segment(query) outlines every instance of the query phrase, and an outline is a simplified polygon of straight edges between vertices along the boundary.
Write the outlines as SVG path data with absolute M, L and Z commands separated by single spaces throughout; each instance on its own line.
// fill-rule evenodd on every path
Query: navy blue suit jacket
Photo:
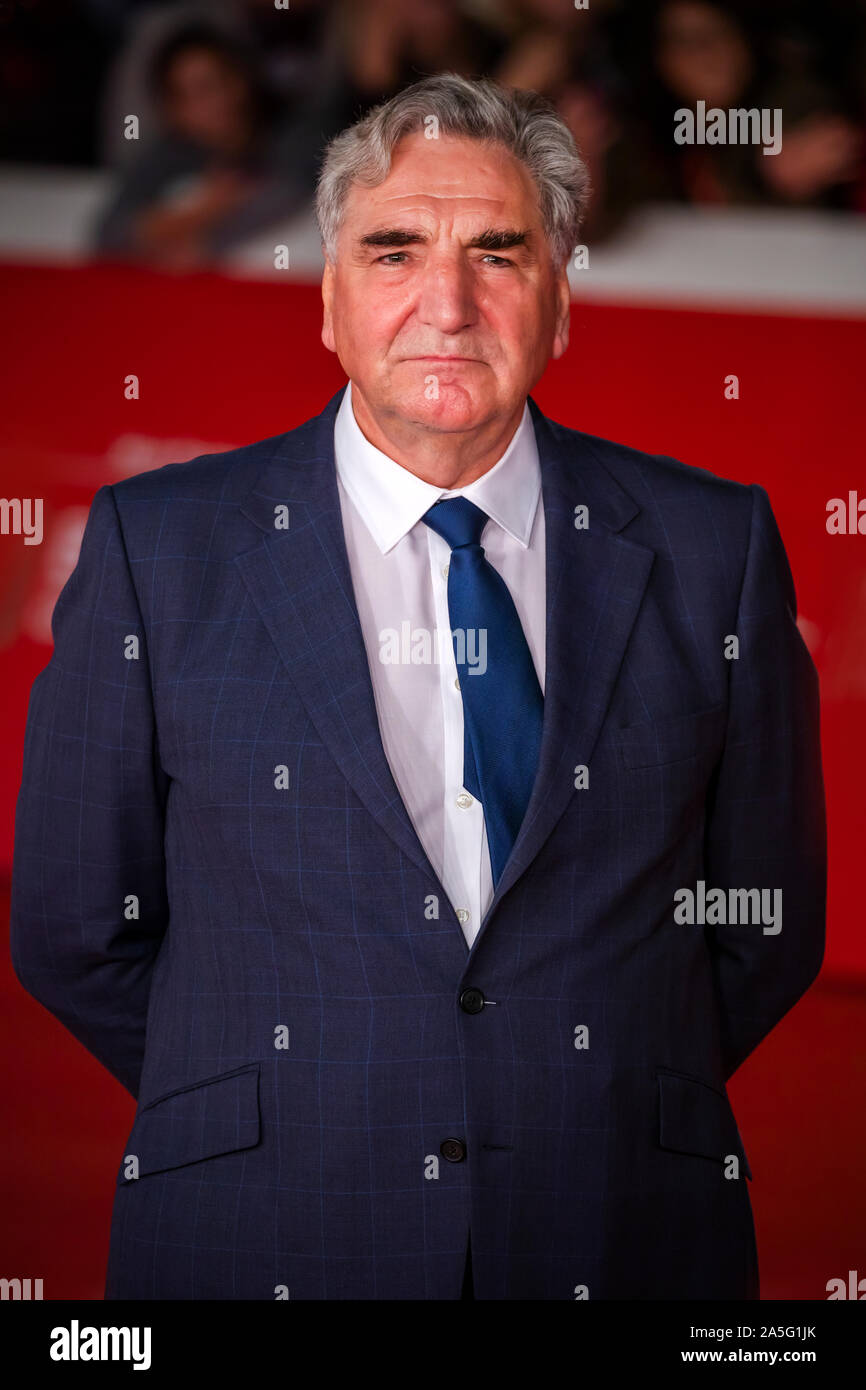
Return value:
M 78 562 L 53 613 L 54 652 L 30 694 L 13 870 L 12 952 L 18 978 L 139 1100 L 118 1172 L 106 1296 L 118 1299 L 458 1299 L 469 1231 L 478 1299 L 756 1298 L 758 1276 L 746 1157 L 725 1087 L 729 1077 L 816 977 L 824 951 L 825 839 L 816 672 L 796 626 L 792 576 L 765 491 L 557 425 L 529 398 L 541 462 L 547 545 L 546 693 L 540 765 L 524 823 L 472 948 L 409 820 L 384 754 L 342 530 L 333 448 L 337 393 L 321 414 L 277 438 L 130 477 L 95 493 Z M 783 890 L 783 929 L 675 921 L 675 893 L 710 888 Z

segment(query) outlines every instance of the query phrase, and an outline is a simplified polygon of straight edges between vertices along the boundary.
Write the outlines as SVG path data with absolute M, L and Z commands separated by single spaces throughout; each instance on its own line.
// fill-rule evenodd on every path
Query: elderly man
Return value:
M 567 267 L 587 193 L 585 171 L 567 128 L 541 99 L 446 74 L 417 83 L 338 136 L 326 150 L 317 203 L 325 254 L 323 338 L 350 380 L 318 416 L 274 439 L 135 476 L 96 492 L 77 567 L 57 601 L 54 656 L 33 685 L 18 811 L 11 929 L 18 977 L 139 1099 L 118 1171 L 106 1295 L 117 1299 L 756 1299 L 758 1276 L 746 1157 L 725 1082 L 814 979 L 822 960 L 825 857 L 816 673 L 796 627 L 793 579 L 765 491 L 578 432 L 546 419 L 529 393 L 570 332 Z

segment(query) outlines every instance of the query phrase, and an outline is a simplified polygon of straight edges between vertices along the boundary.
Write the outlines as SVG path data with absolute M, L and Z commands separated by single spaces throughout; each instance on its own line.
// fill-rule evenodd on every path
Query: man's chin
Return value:
M 407 393 L 405 401 L 401 402 L 406 418 L 433 430 L 450 431 L 465 431 L 477 426 L 490 417 L 491 403 L 483 400 L 461 383 L 453 380 L 447 381 L 432 371 L 427 373 L 424 381 Z

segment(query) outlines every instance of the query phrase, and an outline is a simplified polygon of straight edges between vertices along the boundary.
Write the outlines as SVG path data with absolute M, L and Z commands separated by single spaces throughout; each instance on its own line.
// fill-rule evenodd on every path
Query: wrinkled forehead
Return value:
M 389 173 L 384 181 L 373 187 L 356 182 L 351 185 L 344 208 L 343 226 L 357 230 L 361 224 L 386 215 L 391 219 L 402 214 L 418 214 L 429 223 L 460 221 L 467 226 L 473 219 L 485 224 L 494 218 L 540 227 L 541 219 L 536 185 L 527 168 L 502 145 L 459 138 L 428 139 L 414 134 L 397 143 Z

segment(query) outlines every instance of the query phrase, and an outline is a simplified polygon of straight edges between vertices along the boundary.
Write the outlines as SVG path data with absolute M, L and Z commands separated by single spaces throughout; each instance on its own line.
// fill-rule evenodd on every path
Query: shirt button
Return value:
M 447 1161 L 454 1163 L 460 1162 L 465 1159 L 467 1150 L 464 1142 L 455 1138 L 448 1138 L 441 1143 L 440 1148 L 440 1152 Z
M 462 809 L 467 809 L 473 805 L 473 797 L 466 792 L 462 792 L 456 797 L 456 805 Z
M 463 924 L 467 923 L 470 919 L 470 912 L 466 909 L 462 908 L 457 910 L 456 914 L 460 923 Z
M 455 689 L 459 691 L 460 690 L 460 686 L 459 677 L 455 677 L 454 686 L 455 684 Z
M 450 565 L 446 564 L 442 569 L 442 574 L 444 578 L 448 577 Z
M 485 1005 L 483 990 L 472 987 L 468 987 L 461 992 L 459 999 L 459 1003 L 462 1010 L 470 1014 L 476 1014 L 481 1012 Z

